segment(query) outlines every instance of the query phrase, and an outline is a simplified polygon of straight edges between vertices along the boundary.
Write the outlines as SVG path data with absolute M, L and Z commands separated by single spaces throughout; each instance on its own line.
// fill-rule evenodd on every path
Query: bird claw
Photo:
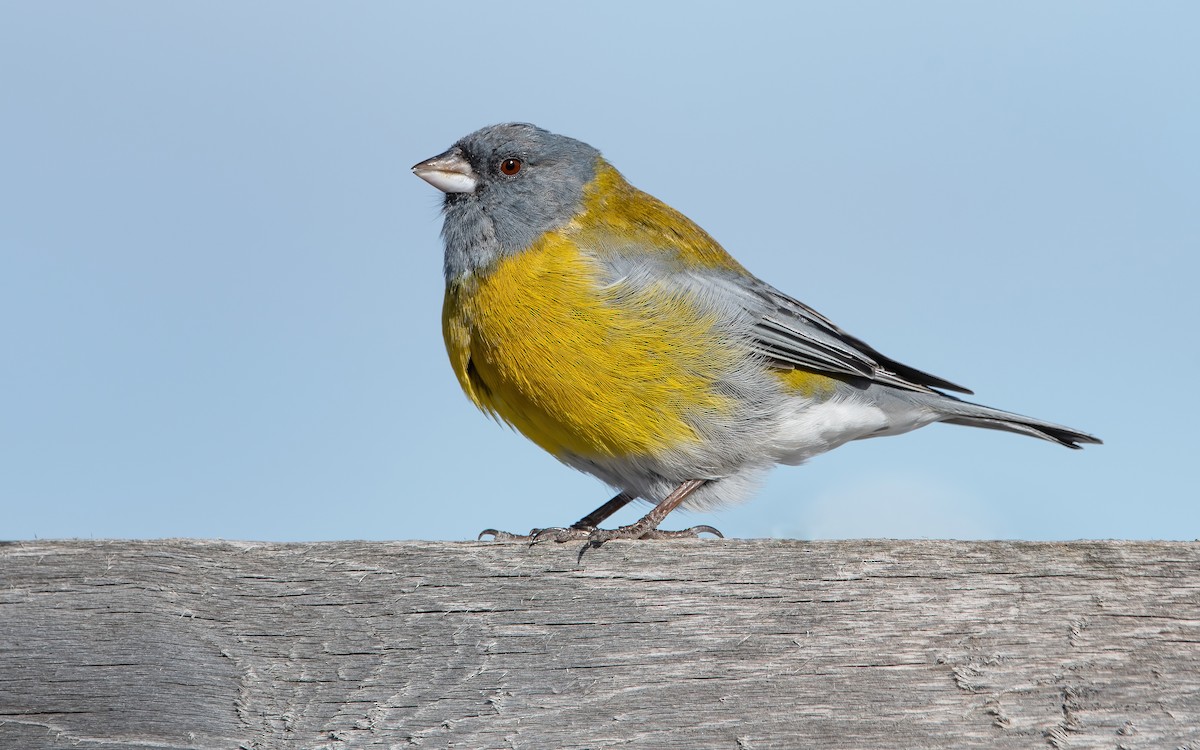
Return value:
M 537 530 L 532 535 L 531 544 L 549 541 L 564 543 L 569 541 L 586 540 L 594 530 L 593 528 L 571 526 L 573 527 L 550 527 Z
M 489 541 L 498 542 L 531 541 L 536 534 L 541 530 L 537 529 L 532 529 L 529 535 L 521 535 L 490 528 L 482 531 L 477 535 L 477 540 L 484 541 L 484 537 L 489 535 L 493 538 Z
M 723 534 L 714 527 L 706 525 L 700 525 L 680 530 L 669 530 L 651 529 L 643 532 L 637 528 L 637 523 L 611 530 L 601 529 L 594 529 L 586 537 L 593 546 L 598 547 L 605 542 L 615 540 L 653 540 L 676 539 L 697 539 L 703 533 L 709 533 L 718 538 L 724 538 Z
M 703 533 L 708 533 L 713 535 L 714 537 L 723 539 L 725 535 L 717 529 L 709 525 L 698 525 L 686 529 L 678 530 L 661 530 L 655 529 L 644 534 L 639 538 L 644 539 L 697 539 Z
M 482 541 L 487 536 L 491 536 L 493 542 L 527 542 L 531 545 L 546 542 L 564 543 L 574 541 L 586 541 L 597 548 L 605 542 L 615 540 L 640 540 L 695 539 L 705 532 L 719 538 L 725 538 L 720 531 L 710 525 L 699 525 L 680 530 L 665 530 L 653 529 L 646 531 L 639 531 L 636 524 L 613 529 L 603 529 L 591 527 L 559 527 L 535 528 L 525 535 L 515 534 L 490 528 L 480 532 L 477 538 Z
M 478 539 L 482 541 L 485 536 L 492 536 L 491 541 L 500 542 L 526 542 L 532 545 L 543 542 L 552 541 L 560 543 L 577 540 L 587 540 L 594 529 L 590 528 L 568 527 L 549 527 L 547 528 L 534 528 L 527 534 L 515 534 L 494 529 L 486 529 L 479 534 Z

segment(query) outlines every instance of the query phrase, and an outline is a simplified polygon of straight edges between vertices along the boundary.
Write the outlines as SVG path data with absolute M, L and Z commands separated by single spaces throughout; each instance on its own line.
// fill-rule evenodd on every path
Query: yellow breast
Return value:
M 452 365 L 464 391 L 479 407 L 502 418 L 552 454 L 593 458 L 651 455 L 700 440 L 696 421 L 731 413 L 734 404 L 715 387 L 737 354 L 722 341 L 714 320 L 677 293 L 654 287 L 632 294 L 603 284 L 597 262 L 577 249 L 566 230 L 548 233 L 524 253 L 501 260 L 486 276 L 469 278 L 448 288 L 444 302 L 443 330 Z

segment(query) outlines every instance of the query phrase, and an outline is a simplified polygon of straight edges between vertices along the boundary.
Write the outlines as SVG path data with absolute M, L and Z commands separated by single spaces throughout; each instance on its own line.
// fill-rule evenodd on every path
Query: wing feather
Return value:
M 817 311 L 740 268 L 697 267 L 669 249 L 659 254 L 646 253 L 643 247 L 636 252 L 620 252 L 629 240 L 609 236 L 593 247 L 596 260 L 609 269 L 611 286 L 637 290 L 652 286 L 671 288 L 700 300 L 739 325 L 748 325 L 753 348 L 773 365 L 782 369 L 801 369 L 839 377 L 859 378 L 906 390 L 929 392 L 939 389 L 971 394 L 968 389 L 890 358 L 843 330 Z
M 753 282 L 740 284 L 757 298 L 760 308 L 753 330 L 756 346 L 770 359 L 792 367 L 836 375 L 858 377 L 909 390 L 924 391 L 941 389 L 970 394 L 969 390 L 952 382 L 901 363 L 884 355 L 860 339 L 849 334 L 812 308 L 753 277 Z

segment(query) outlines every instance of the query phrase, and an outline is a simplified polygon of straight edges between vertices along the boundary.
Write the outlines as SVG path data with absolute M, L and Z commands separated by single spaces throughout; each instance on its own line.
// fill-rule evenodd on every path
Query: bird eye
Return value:
M 514 158 L 509 158 L 502 161 L 500 165 L 500 171 L 504 174 L 510 176 L 517 174 L 520 170 L 522 166 L 522 162 L 518 159 Z

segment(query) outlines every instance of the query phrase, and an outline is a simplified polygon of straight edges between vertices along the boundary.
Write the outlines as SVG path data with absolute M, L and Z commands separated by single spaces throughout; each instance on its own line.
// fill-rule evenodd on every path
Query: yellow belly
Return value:
M 717 329 L 714 318 L 697 309 L 687 298 L 658 287 L 631 294 L 616 287 L 604 288 L 596 265 L 560 233 L 550 233 L 524 253 L 503 260 L 483 278 L 470 278 L 447 288 L 443 312 L 443 331 L 451 362 L 464 392 L 481 408 L 507 421 L 548 452 L 589 458 L 651 456 L 701 440 L 695 424 L 729 415 L 735 404 L 714 388 L 738 355 Z

